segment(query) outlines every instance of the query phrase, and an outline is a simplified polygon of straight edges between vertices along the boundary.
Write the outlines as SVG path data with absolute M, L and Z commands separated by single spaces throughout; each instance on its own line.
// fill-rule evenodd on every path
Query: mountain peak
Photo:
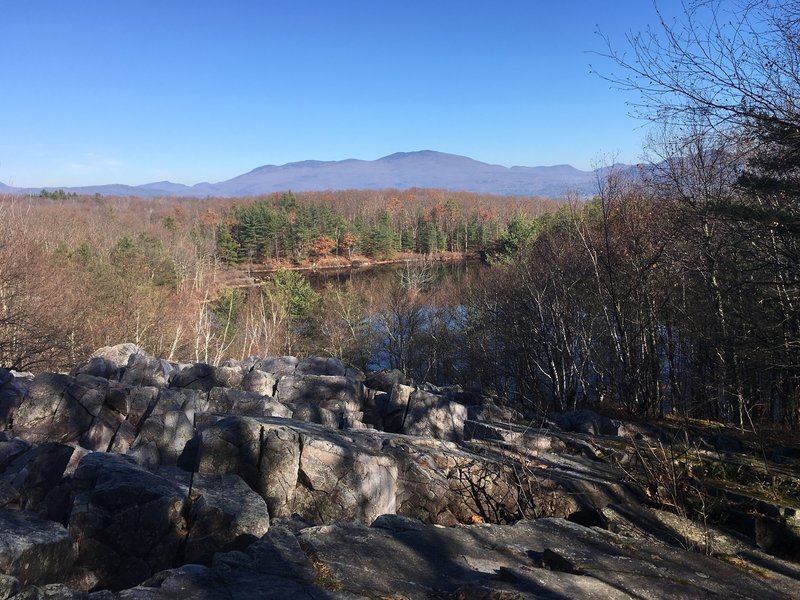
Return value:
M 418 150 L 420 151 L 398 152 L 379 158 L 377 162 L 387 161 L 387 162 L 412 159 L 417 160 L 425 160 L 429 161 L 440 160 L 453 160 L 479 162 L 468 157 L 459 155 L 431 150 Z
M 336 161 L 307 160 L 277 165 L 262 165 L 231 179 L 215 183 L 202 183 L 191 186 L 165 181 L 150 183 L 140 186 L 96 186 L 65 188 L 65 191 L 89 194 L 160 196 L 207 196 L 226 197 L 251 196 L 291 190 L 298 192 L 332 190 L 433 188 L 445 190 L 505 195 L 563 197 L 570 193 L 589 196 L 595 192 L 597 172 L 579 170 L 567 164 L 544 167 L 504 166 L 482 162 L 465 156 L 426 149 L 415 151 L 394 153 L 375 160 L 348 159 Z M 4 188 L 0 183 L 0 189 L 5 193 L 19 194 L 38 193 L 38 188 Z
M 377 160 L 396 160 L 411 157 L 428 157 L 441 156 L 446 155 L 441 152 L 430 150 L 420 150 L 416 151 L 411 151 L 397 152 L 383 157 Z

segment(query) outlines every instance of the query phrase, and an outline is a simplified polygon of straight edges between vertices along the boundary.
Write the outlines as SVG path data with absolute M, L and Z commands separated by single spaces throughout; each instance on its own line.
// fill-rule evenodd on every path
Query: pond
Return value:
M 350 267 L 300 270 L 316 291 L 320 292 L 330 285 L 359 284 L 369 283 L 378 286 L 387 285 L 394 279 L 402 279 L 423 282 L 429 289 L 451 280 L 460 281 L 481 270 L 487 268 L 487 264 L 475 256 L 474 258 L 444 261 L 438 260 L 410 260 Z M 270 272 L 252 271 L 252 275 L 257 283 L 270 279 Z
M 463 347 L 462 330 L 466 313 L 463 305 L 475 280 L 490 267 L 478 259 L 453 261 L 406 261 L 355 268 L 299 272 L 309 281 L 305 292 L 302 285 L 291 284 L 282 292 L 268 291 L 266 296 L 252 293 L 258 288 L 243 289 L 231 297 L 236 303 L 222 305 L 216 314 L 220 324 L 230 322 L 229 330 L 238 332 L 235 342 L 244 348 L 236 354 L 315 354 L 336 356 L 363 370 L 400 369 L 417 381 L 457 382 L 462 365 L 457 348 Z M 274 274 L 262 272 L 254 275 L 259 282 L 276 281 Z M 308 292 L 316 292 L 317 301 Z
M 485 263 L 477 259 L 454 261 L 411 261 L 399 262 L 354 268 L 329 270 L 320 270 L 305 273 L 314 288 L 319 291 L 323 289 L 330 284 L 337 284 L 371 282 L 377 285 L 388 283 L 391 279 L 412 280 L 421 281 L 433 287 L 451 279 L 460 280 L 468 276 L 472 272 L 486 267 Z

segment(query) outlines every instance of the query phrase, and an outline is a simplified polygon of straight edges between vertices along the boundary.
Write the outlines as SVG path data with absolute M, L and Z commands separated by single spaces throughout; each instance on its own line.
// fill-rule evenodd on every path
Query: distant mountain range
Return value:
M 520 166 L 507 167 L 485 163 L 463 156 L 425 150 L 421 151 L 395 153 L 376 160 L 306 161 L 289 163 L 281 166 L 265 165 L 231 179 L 215 183 L 201 183 L 191 186 L 164 181 L 135 186 L 117 184 L 79 187 L 45 188 L 90 195 L 161 197 L 168 196 L 217 197 L 234 197 L 251 196 L 291 190 L 296 192 L 353 189 L 386 189 L 431 188 L 492 194 L 548 197 L 557 198 L 572 192 L 584 197 L 596 193 L 598 177 L 606 170 L 583 171 L 567 165 L 528 167 Z M 0 183 L 0 194 L 38 194 L 42 188 L 13 188 Z M 624 169 L 632 168 L 621 164 Z

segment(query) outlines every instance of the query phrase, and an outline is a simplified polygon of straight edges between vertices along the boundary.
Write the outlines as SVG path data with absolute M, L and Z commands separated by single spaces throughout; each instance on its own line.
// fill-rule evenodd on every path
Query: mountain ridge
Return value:
M 355 189 L 393 189 L 426 188 L 504 195 L 563 197 L 570 193 L 585 196 L 594 195 L 597 180 L 609 167 L 584 172 L 568 164 L 545 166 L 531 166 L 515 165 L 510 167 L 482 162 L 466 156 L 429 150 L 398 152 L 373 160 L 350 158 L 333 161 L 307 160 L 276 165 L 266 164 L 226 180 L 214 183 L 205 182 L 189 185 L 167 181 L 161 181 L 137 185 L 112 184 L 68 187 L 20 188 L 0 183 L 0 193 L 23 195 L 37 194 L 42 190 L 62 189 L 68 193 L 155 197 L 169 196 L 220 197 L 238 197 L 259 195 L 290 190 L 298 192 Z M 619 168 L 632 169 L 630 165 L 614 165 Z

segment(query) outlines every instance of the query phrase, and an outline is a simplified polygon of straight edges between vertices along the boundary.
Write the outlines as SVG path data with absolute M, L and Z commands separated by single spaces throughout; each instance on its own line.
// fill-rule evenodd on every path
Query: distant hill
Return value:
M 265 165 L 231 179 L 215 183 L 201 183 L 191 186 L 165 181 L 132 186 L 114 184 L 110 185 L 61 188 L 65 191 L 83 194 L 159 197 L 165 196 L 228 197 L 250 196 L 290 190 L 298 192 L 351 189 L 406 189 L 414 187 L 508 195 L 526 195 L 558 198 L 572 192 L 585 197 L 595 194 L 599 172 L 595 171 L 581 171 L 569 165 L 528 167 L 522 166 L 507 167 L 485 163 L 463 156 L 427 150 L 412 152 L 398 152 L 373 161 L 353 159 L 337 161 L 304 161 L 279 165 Z M 14 188 L 0 184 L 0 192 L 14 194 L 38 194 L 41 188 Z

